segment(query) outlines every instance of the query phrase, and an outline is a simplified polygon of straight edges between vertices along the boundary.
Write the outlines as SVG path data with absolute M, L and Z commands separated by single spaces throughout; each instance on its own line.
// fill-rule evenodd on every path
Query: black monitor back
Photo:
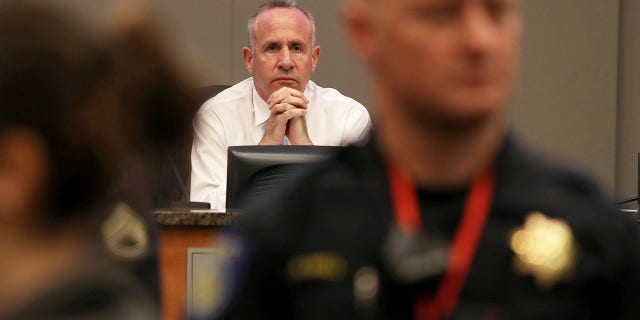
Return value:
M 227 185 L 226 203 L 227 211 L 233 211 L 241 209 L 241 199 L 249 200 L 271 195 L 291 181 L 301 167 L 325 160 L 342 148 L 333 146 L 233 146 L 228 148 Z

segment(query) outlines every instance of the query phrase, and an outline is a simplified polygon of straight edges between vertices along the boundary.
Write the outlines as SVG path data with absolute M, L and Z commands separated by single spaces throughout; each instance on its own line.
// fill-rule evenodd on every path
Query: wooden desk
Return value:
M 180 320 L 186 318 L 187 276 L 188 252 L 189 248 L 213 248 L 215 244 L 215 238 L 216 230 L 221 226 L 229 225 L 233 220 L 233 214 L 216 212 L 205 210 L 155 210 L 154 214 L 160 229 L 159 233 L 160 241 L 159 256 L 162 306 L 162 312 L 164 320 Z

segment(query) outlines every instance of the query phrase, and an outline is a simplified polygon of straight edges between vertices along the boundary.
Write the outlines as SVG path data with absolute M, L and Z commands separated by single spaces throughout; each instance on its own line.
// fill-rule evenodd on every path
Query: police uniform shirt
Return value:
M 229 265 L 228 281 L 213 317 L 253 319 L 413 319 L 413 307 L 416 296 L 435 293 L 444 272 L 433 271 L 430 275 L 410 281 L 399 281 L 392 271 L 395 260 L 388 257 L 399 250 L 386 250 L 395 223 L 383 161 L 372 140 L 368 145 L 350 147 L 330 161 L 312 169 L 279 196 L 260 203 L 252 203 L 236 228 L 227 234 L 235 250 Z M 545 163 L 527 153 L 508 136 L 496 160 L 496 183 L 488 219 L 451 319 L 597 319 L 638 318 L 636 303 L 640 297 L 637 229 L 635 222 L 619 213 L 592 183 L 574 172 Z M 524 272 L 516 270 L 510 238 L 518 228 L 522 228 L 533 211 L 551 219 L 558 219 L 568 226 L 576 243 L 576 263 L 567 274 L 546 285 L 540 285 L 540 274 L 534 269 Z M 425 235 L 448 242 L 453 238 L 464 207 L 466 189 L 447 192 L 421 189 L 419 193 Z M 368 281 L 360 283 L 363 273 Z

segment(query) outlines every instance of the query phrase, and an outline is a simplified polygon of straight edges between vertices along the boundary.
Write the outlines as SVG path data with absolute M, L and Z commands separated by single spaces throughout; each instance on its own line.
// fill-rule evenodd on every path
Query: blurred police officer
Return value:
M 638 250 L 637 231 L 634 222 L 619 214 L 591 182 L 578 174 L 534 158 L 507 132 L 506 107 L 514 90 L 518 68 L 522 23 L 520 0 L 346 0 L 342 18 L 355 53 L 369 66 L 377 110 L 377 123 L 368 145 L 350 147 L 330 162 L 313 169 L 277 198 L 251 205 L 240 228 L 229 234 L 231 282 L 217 314 L 224 318 L 375 319 L 591 319 L 638 318 Z

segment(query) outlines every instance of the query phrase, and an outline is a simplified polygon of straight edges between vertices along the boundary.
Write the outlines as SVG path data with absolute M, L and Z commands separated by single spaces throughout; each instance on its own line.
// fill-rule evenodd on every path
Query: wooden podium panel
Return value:
M 215 244 L 215 227 L 164 226 L 160 226 L 160 240 L 159 257 L 161 286 L 162 312 L 164 320 L 181 320 L 186 318 L 187 276 L 188 248 L 213 248 Z

